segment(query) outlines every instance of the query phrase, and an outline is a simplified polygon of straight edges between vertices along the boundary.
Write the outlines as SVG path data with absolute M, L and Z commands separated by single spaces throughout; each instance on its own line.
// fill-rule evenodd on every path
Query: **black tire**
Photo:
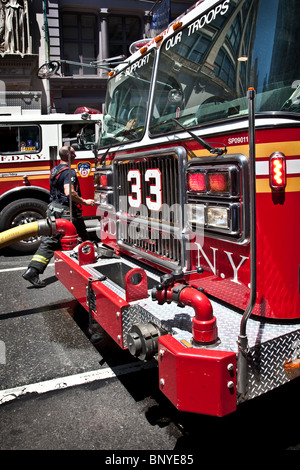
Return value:
M 33 222 L 39 219 L 43 219 L 46 217 L 47 203 L 38 199 L 28 198 L 9 203 L 2 211 L 1 214 L 0 230 L 1 232 L 25 223 Z M 34 236 L 17 242 L 7 247 L 8 250 L 16 253 L 29 254 L 34 253 L 37 249 L 40 243 L 41 237 Z

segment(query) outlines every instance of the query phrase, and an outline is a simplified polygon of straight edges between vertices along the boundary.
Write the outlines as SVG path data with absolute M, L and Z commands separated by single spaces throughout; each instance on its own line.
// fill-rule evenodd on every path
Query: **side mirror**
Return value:
M 60 67 L 60 64 L 57 62 L 55 61 L 51 61 L 53 62 L 46 63 L 42 65 L 39 69 L 37 74 L 38 78 L 42 79 L 49 78 L 55 74 L 56 74 Z

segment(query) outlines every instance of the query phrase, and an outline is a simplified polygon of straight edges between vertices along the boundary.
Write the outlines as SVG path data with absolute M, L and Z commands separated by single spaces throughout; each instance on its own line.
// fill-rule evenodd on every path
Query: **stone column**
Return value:
M 0 36 L 2 35 L 1 45 L 3 53 L 16 54 L 31 54 L 32 50 L 31 43 L 31 39 L 29 31 L 29 25 L 28 4 L 27 0 L 9 0 L 7 1 L 1 0 L 0 21 Z M 3 40 L 3 31 L 4 33 L 4 43 Z
M 99 51 L 100 61 L 109 57 L 109 48 L 108 27 L 108 9 L 106 8 L 101 8 L 100 11 L 100 21 L 99 42 Z M 107 76 L 107 72 L 103 69 L 99 69 L 99 73 L 100 77 L 105 77 Z

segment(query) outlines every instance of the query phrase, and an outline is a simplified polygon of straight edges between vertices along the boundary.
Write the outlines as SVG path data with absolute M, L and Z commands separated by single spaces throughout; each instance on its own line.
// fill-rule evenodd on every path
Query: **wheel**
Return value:
M 1 215 L 0 232 L 4 231 L 19 225 L 29 223 L 46 217 L 47 203 L 38 199 L 29 198 L 21 200 L 10 202 L 2 211 Z M 8 247 L 9 250 L 19 253 L 32 253 L 36 251 L 40 243 L 40 237 L 35 236 L 16 242 Z

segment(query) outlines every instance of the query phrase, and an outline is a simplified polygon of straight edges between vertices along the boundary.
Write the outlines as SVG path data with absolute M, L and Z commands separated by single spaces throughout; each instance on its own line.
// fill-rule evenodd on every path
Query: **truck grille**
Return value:
M 136 250 L 140 250 L 157 258 L 165 258 L 177 264 L 181 263 L 181 241 L 180 236 L 182 223 L 181 218 L 179 165 L 178 156 L 173 153 L 167 155 L 117 161 L 117 179 L 119 210 L 118 240 L 124 245 L 132 247 Z M 151 195 L 151 186 L 158 181 L 152 180 L 145 181 L 146 170 L 153 170 L 161 176 L 161 197 L 160 210 L 152 210 L 149 206 L 149 200 L 158 201 L 154 191 Z M 134 178 L 128 181 L 129 170 L 137 170 L 139 182 Z M 139 198 L 138 207 L 133 207 L 130 203 L 130 197 Z

